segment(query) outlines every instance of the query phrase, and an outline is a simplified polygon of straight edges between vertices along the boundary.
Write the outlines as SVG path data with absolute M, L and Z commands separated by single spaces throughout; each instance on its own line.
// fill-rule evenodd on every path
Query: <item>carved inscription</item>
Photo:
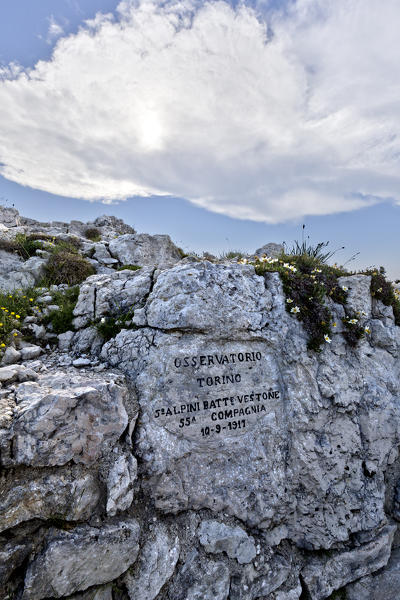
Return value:
M 276 376 L 270 362 L 263 355 L 260 350 L 191 355 L 181 355 L 173 357 L 172 362 L 169 366 L 171 375 L 162 391 L 162 396 L 155 402 L 152 415 L 156 422 L 172 432 L 188 437 L 205 441 L 227 436 L 236 436 L 245 433 L 264 417 L 272 413 L 277 402 L 280 398 L 280 391 L 276 384 Z

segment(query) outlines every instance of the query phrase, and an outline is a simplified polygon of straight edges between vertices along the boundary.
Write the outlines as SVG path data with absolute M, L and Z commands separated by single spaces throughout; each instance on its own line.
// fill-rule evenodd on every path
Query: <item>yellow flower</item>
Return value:
M 7 346 L 3 343 L 0 345 L 0 347 L 2 347 L 3 348 Z
M 0 321 L 0 327 L 4 326 L 3 325 L 2 321 L 1 323 Z
M 29 301 L 33 302 L 33 298 L 29 298 Z
M 15 312 L 12 312 L 9 314 L 14 315 L 15 315 Z
M 20 315 L 16 315 L 16 319 L 20 319 Z
M 333 322 L 332 325 L 333 327 L 337 327 L 337 323 L 335 322 Z
M 371 332 L 370 328 L 369 327 L 365 327 L 364 331 L 366 332 L 364 333 L 370 334 Z
M 13 334 L 15 338 L 16 337 L 18 336 L 18 333 L 15 333 Z

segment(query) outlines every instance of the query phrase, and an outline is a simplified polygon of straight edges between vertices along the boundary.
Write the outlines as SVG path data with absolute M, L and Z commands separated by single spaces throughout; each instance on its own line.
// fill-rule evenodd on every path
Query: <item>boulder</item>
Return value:
M 20 218 L 18 210 L 12 207 L 0 206 L 0 223 L 7 227 L 7 228 L 16 227 L 20 225 Z
M 76 521 L 89 519 L 100 498 L 100 491 L 94 475 L 59 471 L 57 475 L 51 474 L 40 475 L 28 482 L 24 479 L 14 478 L 11 485 L 3 486 L 0 495 L 0 531 L 8 529 L 28 520 L 56 518 L 68 521 Z
M 387 525 L 375 539 L 354 549 L 337 552 L 330 556 L 315 557 L 308 562 L 302 573 L 303 579 L 311 600 L 322 600 L 326 598 L 334 591 L 357 579 L 380 569 L 387 564 L 390 556 L 393 539 L 397 526 Z M 382 598 L 387 596 L 379 596 Z
M 97 320 L 106 315 L 117 316 L 128 311 L 133 311 L 142 306 L 151 289 L 153 269 L 145 268 L 135 271 L 125 270 L 108 275 L 94 275 L 89 278 L 81 285 L 78 300 L 74 312 L 74 327 L 81 328 L 87 326 L 92 320 Z
M 368 600 L 398 600 L 399 596 L 400 582 L 400 548 L 396 548 L 392 553 L 388 563 L 385 568 L 365 577 L 363 577 L 357 581 L 346 586 L 346 600 L 359 600 L 363 599 Z
M 63 465 L 70 461 L 77 463 L 90 464 L 97 460 L 104 449 L 115 443 L 127 426 L 128 418 L 124 405 L 128 390 L 124 386 L 98 379 L 71 375 L 59 372 L 49 375 L 41 375 L 37 382 L 21 384 L 15 390 L 16 408 L 14 412 L 12 425 L 9 432 L 9 440 L 10 452 L 2 454 L 1 459 L 5 465 L 19 465 L 44 466 Z
M 179 249 L 175 246 L 168 235 L 130 234 L 125 234 L 110 241 L 109 250 L 112 256 L 116 258 L 123 265 L 156 266 L 160 268 L 170 267 L 182 258 L 182 254 Z
M 266 255 L 268 257 L 275 258 L 280 256 L 284 252 L 284 248 L 283 244 L 273 243 L 272 242 L 264 245 L 256 250 L 254 254 L 259 257 Z
M 111 524 L 104 524 L 101 528 L 85 526 L 80 526 L 71 531 L 54 531 L 50 533 L 44 551 L 29 564 L 26 574 L 24 591 L 22 596 L 23 600 L 39 600 L 50 597 L 59 598 L 88 588 L 92 586 L 106 583 L 120 576 L 136 559 L 139 548 L 138 542 L 140 529 L 137 521 L 133 519 L 127 519 Z
M 173 574 L 179 557 L 180 549 L 179 538 L 170 533 L 165 525 L 158 522 L 151 526 L 151 529 L 141 550 L 139 559 L 132 570 L 131 568 L 124 578 L 124 582 L 131 600 L 154 600 L 157 596 L 161 589 Z

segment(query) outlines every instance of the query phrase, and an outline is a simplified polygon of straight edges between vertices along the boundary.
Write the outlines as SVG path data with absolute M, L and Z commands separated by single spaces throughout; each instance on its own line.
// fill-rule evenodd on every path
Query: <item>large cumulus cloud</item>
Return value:
M 174 0 L 160 3 L 147 0 L 141 2 L 121 1 L 116 15 L 98 15 L 75 34 L 58 40 L 51 61 L 42 61 L 28 71 L 13 65 L 2 69 L 0 87 L 0 173 L 12 181 L 63 196 L 110 201 L 136 195 L 172 195 L 182 197 L 210 210 L 239 218 L 276 222 L 309 214 L 323 214 L 352 210 L 386 199 L 400 202 L 400 84 L 398 31 L 400 23 L 400 6 L 397 0 L 298 0 L 287 4 L 285 10 L 268 9 L 269 2 L 233 6 L 223 1 Z

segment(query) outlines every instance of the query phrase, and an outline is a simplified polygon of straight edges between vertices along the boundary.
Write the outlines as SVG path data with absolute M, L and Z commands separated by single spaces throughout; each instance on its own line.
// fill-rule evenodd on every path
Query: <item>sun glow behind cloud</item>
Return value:
M 400 10 L 397 0 L 368 0 L 298 0 L 285 11 L 270 12 L 265 18 L 244 3 L 235 9 L 225 2 L 176 1 L 162 3 L 149 1 L 120 3 L 117 16 L 99 14 L 73 35 L 58 39 L 51 62 L 41 61 L 29 72 L 4 69 L 0 90 L 0 173 L 12 181 L 56 194 L 107 202 L 135 195 L 162 194 L 182 197 L 210 210 L 239 218 L 275 222 L 311 214 L 319 215 L 352 210 L 390 198 L 400 202 L 400 106 L 398 101 L 400 88 L 398 31 Z

